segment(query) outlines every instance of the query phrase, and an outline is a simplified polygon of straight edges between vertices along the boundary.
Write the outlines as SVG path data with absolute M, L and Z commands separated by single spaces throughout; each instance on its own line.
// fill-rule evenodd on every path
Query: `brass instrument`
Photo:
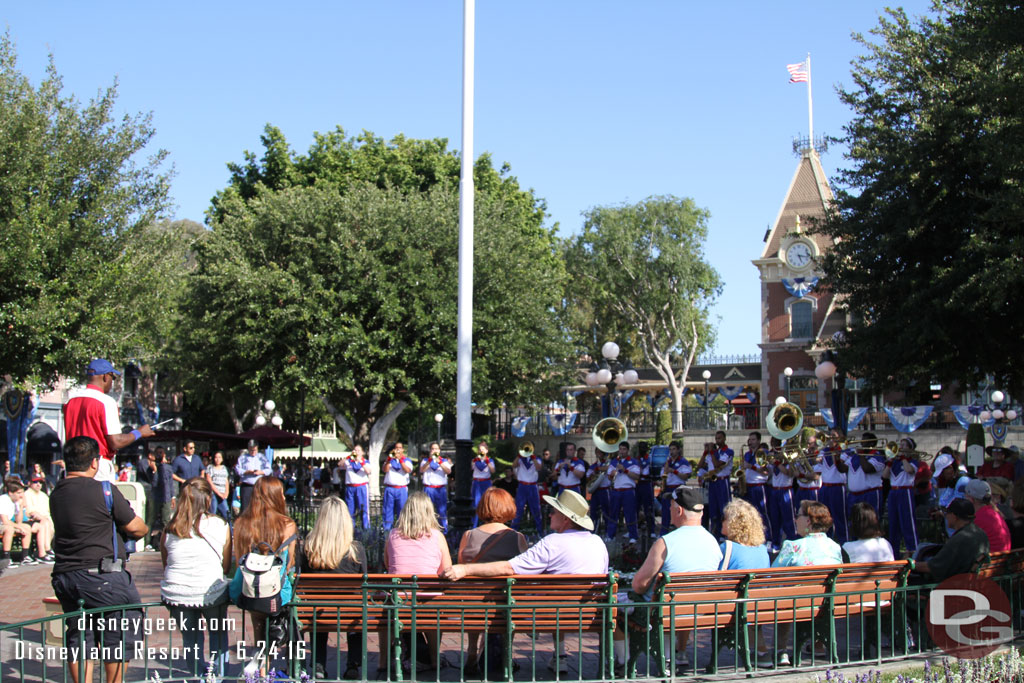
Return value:
M 628 432 L 624 423 L 620 419 L 610 417 L 600 420 L 595 426 L 592 433 L 593 445 L 599 450 L 609 453 L 615 452 L 619 449 L 619 444 L 627 440 L 628 436 Z
M 887 459 L 896 459 L 901 457 L 916 458 L 930 457 L 929 453 L 923 451 L 913 450 L 907 450 L 901 451 L 899 443 L 895 441 L 891 441 L 886 443 L 885 452 Z
M 534 445 L 531 441 L 524 441 L 520 443 L 519 451 L 519 455 L 523 457 L 529 457 L 533 455 L 535 450 Z
M 803 413 L 799 406 L 789 402 L 776 405 L 769 411 L 767 418 L 767 431 L 775 438 L 785 441 L 800 432 L 803 422 Z

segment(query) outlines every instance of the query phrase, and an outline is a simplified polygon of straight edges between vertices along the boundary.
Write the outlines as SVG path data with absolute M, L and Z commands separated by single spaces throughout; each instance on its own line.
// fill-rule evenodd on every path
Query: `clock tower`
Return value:
M 772 404 L 777 397 L 786 395 L 788 385 L 789 399 L 810 415 L 828 405 L 825 392 L 832 387 L 819 386 L 814 370 L 828 340 L 834 333 L 845 329 L 845 312 L 836 308 L 832 295 L 819 289 L 820 258 L 831 246 L 831 239 L 819 234 L 808 234 L 808 229 L 825 216 L 826 208 L 834 199 L 816 149 L 809 145 L 800 151 L 800 160 L 774 223 L 767 231 L 761 256 L 753 262 L 760 274 L 762 374 L 761 396 L 763 404 Z M 786 368 L 793 370 L 787 382 Z

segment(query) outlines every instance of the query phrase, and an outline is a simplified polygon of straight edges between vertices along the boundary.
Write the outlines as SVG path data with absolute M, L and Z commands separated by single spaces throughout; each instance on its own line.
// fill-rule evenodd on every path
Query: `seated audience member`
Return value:
M 69 439 L 63 448 L 67 476 L 58 483 L 50 497 L 51 513 L 55 528 L 54 549 L 56 560 L 50 580 L 64 613 L 87 609 L 139 604 L 141 600 L 131 575 L 125 568 L 126 556 L 123 538 L 141 539 L 147 531 L 144 521 L 136 515 L 116 486 L 111 486 L 110 510 L 102 482 L 95 479 L 100 463 L 99 443 L 90 437 L 81 436 Z M 109 613 L 108 617 L 66 620 L 66 646 L 71 652 L 80 651 L 102 653 L 107 683 L 116 683 L 121 680 L 124 664 L 142 638 L 143 611 L 136 609 L 127 609 Z M 83 681 L 92 681 L 95 659 L 85 661 Z M 73 683 L 79 683 L 79 662 L 68 662 Z
M 15 535 L 21 536 L 22 554 L 21 564 L 33 565 L 39 562 L 49 563 L 48 555 L 52 536 L 51 530 L 52 525 L 43 521 L 43 517 L 37 512 L 29 512 L 25 506 L 25 487 L 20 478 L 11 476 L 4 480 L 6 493 L 0 497 L 0 528 L 3 534 L 2 547 L 3 554 L 0 558 L 0 569 L 9 566 L 18 566 L 11 559 L 10 553 Z M 36 556 L 31 555 L 30 548 L 34 536 L 36 543 Z
M 441 573 L 448 580 L 458 580 L 468 575 L 481 577 L 502 576 L 517 574 L 607 574 L 609 561 L 607 547 L 600 537 L 592 533 L 595 524 L 589 515 L 589 507 L 584 497 L 572 490 L 563 490 L 557 498 L 545 495 L 544 500 L 550 507 L 550 533 L 529 549 L 509 560 L 453 565 Z M 549 669 L 557 669 L 558 673 L 564 674 L 568 672 L 563 647 L 564 643 L 561 638 L 556 645 L 556 655 L 549 663 Z
M 23 505 L 25 511 L 31 519 L 36 520 L 45 527 L 46 536 L 49 540 L 45 549 L 45 553 L 38 558 L 42 562 L 51 564 L 55 561 L 51 546 L 54 533 L 53 521 L 50 512 L 50 505 L 45 475 L 37 473 L 32 475 L 28 487 L 24 492 Z
M 857 563 L 886 562 L 894 560 L 893 548 L 888 540 L 882 536 L 877 514 L 873 507 L 865 503 L 858 503 L 853 506 L 851 513 L 851 529 L 855 540 L 843 544 L 842 549 L 844 562 Z
M 997 477 L 1001 477 L 1010 480 L 1014 480 L 1014 464 L 1006 461 L 1007 450 L 1001 445 L 995 445 L 986 448 L 987 454 L 991 457 L 978 469 L 977 476 L 980 479 L 988 479 Z
M 386 541 L 384 556 L 384 569 L 387 573 L 437 576 L 452 567 L 449 549 L 431 499 L 422 490 L 411 493 Z M 439 662 L 439 644 L 437 632 L 428 631 L 424 634 L 427 641 L 431 667 L 436 668 Z M 386 668 L 390 650 L 386 637 L 380 637 L 380 667 L 378 679 L 387 674 Z
M 721 570 L 747 569 L 752 570 L 770 567 L 771 563 L 768 552 L 763 521 L 757 509 L 745 501 L 736 498 L 726 506 L 723 514 L 722 533 L 727 539 L 720 544 L 723 556 Z M 773 664 L 773 653 L 769 650 L 763 635 L 763 629 L 758 627 L 756 659 L 759 666 L 769 666 Z
M 175 512 L 165 528 L 160 545 L 164 574 L 161 584 L 161 598 L 175 620 L 182 637 L 185 668 L 191 676 L 200 675 L 206 671 L 205 632 L 210 633 L 210 654 L 215 675 L 222 678 L 228 655 L 228 630 L 222 627 L 227 615 L 229 581 L 225 577 L 231 566 L 231 529 L 224 520 L 209 511 L 214 493 L 207 479 L 198 475 L 184 482 L 177 497 Z
M 772 567 L 805 566 L 842 563 L 842 554 L 840 546 L 825 534 L 832 526 L 832 519 L 828 508 L 820 503 L 805 500 L 801 504 L 800 511 L 796 519 L 797 532 L 802 538 L 784 542 L 779 554 L 772 563 Z
M 1020 548 L 1024 548 L 1024 477 L 1016 481 L 1012 486 L 1009 499 L 1012 515 L 1007 519 L 1007 523 L 1011 536 L 1011 547 L 1015 549 Z
M 354 539 L 354 527 L 347 505 L 336 495 L 329 495 L 322 503 L 315 524 L 306 539 L 301 569 L 303 574 L 318 573 L 363 574 L 366 570 L 366 554 L 362 545 Z M 359 679 L 362 647 L 362 634 L 358 631 L 351 631 L 346 634 L 347 649 L 346 666 L 343 677 L 349 680 Z M 315 678 L 336 678 L 336 672 L 327 677 L 328 632 L 319 631 L 314 635 Z
M 462 537 L 457 557 L 459 564 L 490 562 L 508 560 L 526 551 L 528 546 L 525 536 L 521 533 L 508 527 L 507 523 L 515 518 L 516 506 L 514 498 L 504 490 L 494 487 L 485 489 L 475 510 L 480 525 L 464 533 Z M 479 673 L 478 656 L 482 634 L 474 634 L 469 636 L 465 669 L 468 676 Z
M 647 601 L 652 600 L 655 577 L 660 573 L 674 573 L 694 571 L 714 571 L 720 568 L 723 558 L 722 551 L 717 540 L 701 523 L 704 511 L 703 492 L 699 489 L 679 485 L 673 492 L 670 512 L 675 529 L 654 542 L 643 564 L 634 576 L 632 586 L 633 592 L 643 595 Z M 689 667 L 686 651 L 690 634 L 688 630 L 679 630 L 677 638 L 677 659 L 682 667 Z M 755 513 L 760 523 L 760 516 L 755 509 Z M 760 538 L 764 543 L 763 530 Z
M 972 502 L 962 499 L 954 499 L 944 511 L 945 522 L 953 530 L 953 534 L 933 557 L 916 563 L 915 571 L 927 574 L 936 582 L 940 582 L 951 576 L 970 572 L 977 561 L 989 553 L 989 537 L 974 523 L 975 511 Z
M 1010 537 L 1009 530 L 1005 521 L 993 503 L 991 491 L 989 484 L 982 480 L 976 479 L 969 482 L 965 488 L 965 498 L 973 504 L 975 512 L 974 524 L 987 534 L 989 540 L 990 552 L 1002 552 L 1010 549 Z
M 1012 508 L 1010 502 L 1011 481 L 1000 477 L 994 477 L 986 480 L 990 487 L 992 494 L 992 503 L 1007 522 L 1012 518 Z

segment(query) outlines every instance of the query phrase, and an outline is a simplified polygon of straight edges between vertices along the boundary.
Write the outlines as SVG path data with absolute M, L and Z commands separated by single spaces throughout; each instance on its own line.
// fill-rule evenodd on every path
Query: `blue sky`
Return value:
M 792 138 L 808 133 L 806 85 L 789 84 L 785 66 L 812 54 L 815 133 L 838 135 L 851 113 L 837 100 L 836 85 L 850 85 L 849 62 L 865 51 L 850 36 L 874 28 L 886 3 L 873 1 L 800 3 L 651 1 L 619 2 L 560 0 L 477 1 L 475 153 L 489 152 L 497 165 L 507 161 L 523 186 L 535 189 L 564 237 L 579 232 L 585 210 L 665 194 L 690 197 L 712 214 L 706 256 L 722 275 L 726 287 L 713 312 L 719 322 L 716 354 L 758 354 L 760 285 L 752 260 L 759 257 L 765 231 L 776 216 L 797 162 L 791 151 Z M 350 135 L 366 128 L 383 137 L 448 138 L 453 149 L 461 143 L 461 1 L 211 2 L 39 2 L 3 2 L 0 17 L 17 46 L 21 69 L 37 82 L 52 51 L 67 91 L 87 100 L 117 77 L 123 112 L 152 112 L 157 146 L 168 150 L 176 172 L 172 192 L 177 208 L 173 217 L 202 221 L 211 197 L 227 180 L 226 162 L 241 160 L 243 150 L 260 151 L 259 136 L 266 122 L 280 126 L 295 150 L 306 151 L 314 133 L 342 126 Z M 842 150 L 834 147 L 822 160 L 830 176 L 843 165 Z M 928 11 L 928 0 L 901 3 L 912 16 Z

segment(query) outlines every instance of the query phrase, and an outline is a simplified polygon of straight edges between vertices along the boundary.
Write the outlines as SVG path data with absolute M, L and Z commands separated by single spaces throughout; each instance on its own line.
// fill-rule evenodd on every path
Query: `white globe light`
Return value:
M 781 405 L 787 402 L 785 397 L 781 396 L 780 396 L 775 399 L 775 405 Z
M 793 374 L 793 369 L 790 367 L 786 367 L 784 370 L 784 375 L 787 377 L 791 377 Z
M 266 419 L 263 415 L 258 415 L 255 421 L 258 426 L 262 426 L 266 425 L 267 420 Z
M 620 350 L 619 346 L 614 341 L 607 341 L 602 347 L 602 353 L 603 357 L 610 360 L 618 357 Z
M 265 410 L 269 412 L 274 411 L 276 407 L 276 403 L 272 400 L 267 400 L 264 405 Z
M 590 386 L 596 386 L 599 382 L 598 377 L 598 373 L 592 371 L 586 374 L 586 384 Z
M 624 375 L 621 371 L 614 376 L 614 381 L 617 386 L 621 386 L 624 382 Z
M 987 421 L 991 419 L 992 419 L 992 414 L 990 411 L 984 410 L 979 415 L 979 416 L 982 421 Z
M 1000 409 L 996 409 L 992 411 L 992 417 L 997 420 L 1001 420 L 1004 416 L 1004 412 Z
M 279 415 L 275 415 L 271 420 L 271 422 L 274 426 L 279 427 L 283 424 L 283 420 Z
M 638 374 L 636 370 L 632 369 L 627 369 L 624 374 L 624 383 L 628 385 L 636 384 L 639 380 Z
M 709 380 L 711 376 L 711 372 L 708 370 L 703 370 L 702 375 L 703 379 L 708 380 Z
M 434 417 L 435 422 L 439 423 L 443 421 L 443 414 L 439 413 L 436 413 Z
M 1005 394 L 1001 391 L 997 390 L 992 392 L 991 399 L 993 403 L 1002 403 L 1005 398 Z
M 612 376 L 611 371 L 607 368 L 602 368 L 597 372 L 598 384 L 607 384 L 612 380 Z
M 1018 415 L 1017 411 L 1013 409 L 1011 409 L 1006 411 L 1006 418 L 1011 421 L 1016 419 Z
M 836 365 L 830 361 L 824 361 L 815 368 L 815 375 L 820 380 L 826 380 L 834 377 L 837 371 Z

